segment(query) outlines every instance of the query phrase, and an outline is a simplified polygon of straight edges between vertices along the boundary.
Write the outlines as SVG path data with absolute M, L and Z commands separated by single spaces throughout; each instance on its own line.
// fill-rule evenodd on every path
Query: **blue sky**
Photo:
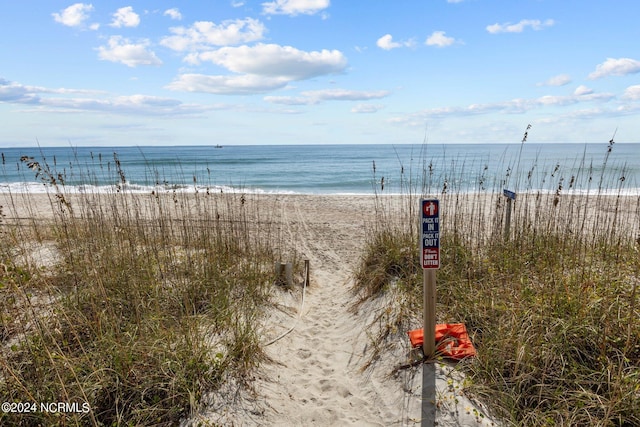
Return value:
M 84 2 L 30 0 L 3 3 L 0 23 L 0 146 L 63 146 L 249 144 L 418 143 L 456 143 L 519 142 L 530 123 L 529 142 L 607 142 L 616 131 L 616 142 L 640 142 L 640 2 L 634 0 L 285 0 L 160 1 Z

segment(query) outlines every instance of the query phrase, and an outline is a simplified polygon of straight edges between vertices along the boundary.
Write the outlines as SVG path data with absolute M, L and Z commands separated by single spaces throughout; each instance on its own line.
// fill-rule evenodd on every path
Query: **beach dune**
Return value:
M 428 425 L 423 410 L 432 408 L 439 426 L 495 425 L 480 404 L 468 399 L 461 385 L 463 374 L 453 366 L 437 363 L 431 395 L 423 393 L 423 366 L 419 365 L 406 369 L 396 369 L 409 361 L 410 349 L 406 331 L 400 331 L 386 343 L 377 342 L 377 326 L 374 321 L 380 312 L 389 309 L 389 301 L 384 297 L 356 306 L 352 287 L 353 273 L 361 258 L 368 233 L 375 217 L 375 200 L 372 196 L 302 195 L 247 195 L 258 200 L 262 217 L 269 218 L 279 229 L 283 242 L 301 258 L 309 260 L 310 280 L 303 292 L 301 282 L 289 291 L 274 287 L 276 306 L 268 311 L 260 332 L 268 360 L 258 369 L 250 387 L 243 387 L 230 381 L 220 390 L 208 395 L 201 411 L 185 421 L 185 425 L 251 425 L 382 426 Z M 27 224 L 35 218 L 39 221 L 52 218 L 57 201 L 45 195 L 12 195 L 0 193 L 0 205 L 4 206 L 4 221 L 9 224 Z M 38 258 L 41 263 L 51 262 L 56 257 L 46 251 L 47 257 L 41 258 L 42 250 L 34 250 L 31 255 Z M 142 206 L 151 198 L 147 195 L 127 195 Z M 375 346 L 381 346 L 378 357 L 371 359 Z M 420 313 L 416 313 L 416 327 L 420 326 Z M 100 201 L 105 202 L 109 198 L 103 195 Z M 282 336 L 293 325 L 291 332 Z M 71 194 L 72 203 L 78 203 Z

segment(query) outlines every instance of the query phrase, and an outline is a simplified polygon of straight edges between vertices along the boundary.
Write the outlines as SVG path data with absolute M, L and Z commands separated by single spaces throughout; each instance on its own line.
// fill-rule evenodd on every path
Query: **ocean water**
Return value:
M 207 191 L 269 193 L 336 194 L 395 194 L 409 191 L 420 194 L 438 194 L 445 192 L 501 191 L 504 187 L 516 192 L 529 191 L 561 192 L 569 193 L 604 192 L 614 194 L 640 194 L 640 144 L 514 144 L 316 145 L 248 146 L 116 147 L 0 148 L 0 192 L 51 192 L 51 177 L 67 192 L 96 192 Z

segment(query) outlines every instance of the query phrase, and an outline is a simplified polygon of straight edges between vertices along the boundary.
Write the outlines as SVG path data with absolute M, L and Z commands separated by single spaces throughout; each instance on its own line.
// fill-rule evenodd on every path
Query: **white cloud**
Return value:
M 113 20 L 110 26 L 119 28 L 122 27 L 137 27 L 140 22 L 140 18 L 138 14 L 133 11 L 133 7 L 127 6 L 118 9 L 113 15 Z
M 259 21 L 251 18 L 224 21 L 220 24 L 208 21 L 200 21 L 196 22 L 190 27 L 174 27 L 169 29 L 174 35 L 166 37 L 161 40 L 162 45 L 176 51 L 185 51 L 203 49 L 209 48 L 213 46 L 225 46 L 261 40 L 264 36 L 266 29 L 264 25 Z
M 26 86 L 0 78 L 0 102 L 30 104 L 38 103 L 40 99 L 35 92 L 37 92 Z
M 361 91 L 341 89 L 324 89 L 326 90 L 308 91 L 301 92 L 301 96 L 268 96 L 263 99 L 266 101 L 274 104 L 293 105 L 312 105 L 327 101 L 359 101 L 384 98 L 391 93 L 387 91 Z
M 579 85 L 574 92 L 574 95 L 579 96 L 589 95 L 595 92 L 591 89 L 583 85 Z
M 127 114 L 136 111 L 140 112 L 144 111 L 165 109 L 174 114 L 175 108 L 181 104 L 179 100 L 143 95 L 132 95 L 130 96 L 122 96 L 111 99 L 81 98 L 48 98 L 42 100 L 42 104 L 47 106 L 72 110 L 80 110 L 117 112 Z
M 358 104 L 358 105 L 352 108 L 351 111 L 353 113 L 374 113 L 384 108 L 384 105 L 378 104 Z
M 500 24 L 497 23 L 486 27 L 487 31 L 492 34 L 505 33 L 522 33 L 528 26 L 534 30 L 540 30 L 545 27 L 549 27 L 555 24 L 554 20 L 550 19 L 545 20 L 544 22 L 539 20 L 531 20 L 525 19 L 515 24 L 508 23 Z
M 414 40 L 408 40 L 399 42 L 395 42 L 390 34 L 386 34 L 377 40 L 376 45 L 380 48 L 384 50 L 390 50 L 395 48 L 406 47 L 411 47 L 415 45 Z M 356 47 L 356 50 L 360 51 L 361 49 Z
M 431 46 L 444 47 L 449 46 L 455 43 L 455 39 L 451 37 L 447 37 L 444 31 L 435 31 L 426 39 L 425 44 Z
M 343 54 L 338 50 L 302 51 L 290 46 L 282 46 L 274 44 L 260 44 L 254 46 L 224 47 L 214 51 L 204 52 L 197 55 L 199 61 L 209 61 L 226 68 L 232 72 L 272 77 L 281 77 L 291 80 L 301 80 L 316 77 L 322 75 L 340 73 L 346 68 L 347 62 Z
M 90 4 L 76 3 L 64 9 L 59 13 L 53 13 L 52 15 L 55 21 L 69 27 L 77 27 L 82 26 L 89 17 L 89 12 L 93 11 L 93 6 Z
M 225 47 L 216 50 L 190 54 L 186 59 L 190 63 L 211 62 L 237 74 L 233 75 L 219 75 L 185 74 L 180 76 L 166 88 L 173 90 L 184 90 L 194 92 L 202 92 L 224 94 L 240 94 L 263 93 L 282 88 L 292 81 L 309 79 L 323 75 L 341 73 L 346 68 L 347 62 L 343 54 L 338 50 L 302 51 L 292 47 L 273 44 L 258 44 L 253 46 Z
M 640 61 L 629 58 L 622 58 L 616 59 L 612 58 L 608 58 L 604 63 L 597 65 L 596 70 L 588 75 L 588 79 L 593 80 L 609 76 L 621 76 L 638 73 L 640 72 Z
M 316 99 L 320 101 L 333 100 L 343 100 L 347 101 L 366 100 L 384 98 L 391 93 L 387 91 L 361 91 L 341 89 L 325 89 L 327 90 L 308 91 L 302 92 L 302 95 L 309 98 Z
M 170 8 L 172 9 L 167 9 L 163 14 L 164 16 L 168 16 L 173 20 L 182 20 L 182 15 L 179 10 L 178 8 Z
M 399 42 L 395 42 L 390 34 L 386 34 L 377 40 L 376 45 L 380 48 L 386 50 L 390 50 L 395 48 L 406 47 L 411 47 L 415 45 L 414 40 L 408 40 Z
M 150 44 L 149 40 L 144 40 L 139 43 L 132 43 L 127 39 L 120 36 L 113 36 L 109 38 L 108 47 L 102 46 L 97 49 L 99 53 L 99 58 L 103 60 L 122 63 L 130 67 L 135 67 L 139 65 L 161 65 L 162 61 L 152 52 L 147 50 Z
M 83 90 L 63 88 L 53 89 L 37 86 L 29 86 L 10 81 L 0 78 L 0 102 L 31 103 L 40 99 L 39 94 L 52 94 L 65 95 L 74 94 L 93 95 L 102 94 L 105 92 L 92 90 Z
M 306 97 L 299 96 L 301 97 L 285 96 L 265 96 L 263 99 L 267 102 L 274 104 L 287 105 L 293 106 L 302 105 L 312 105 L 318 102 L 314 100 Z
M 594 91 L 584 86 L 581 86 L 576 89 L 572 95 L 560 96 L 553 96 L 549 95 L 538 98 L 529 102 L 529 109 L 536 108 L 536 107 L 553 105 L 556 106 L 563 106 L 570 105 L 582 102 L 607 102 L 615 98 L 614 94 L 604 93 L 600 94 L 594 93 Z
M 625 91 L 622 97 L 625 99 L 635 101 L 639 101 L 640 99 L 640 85 L 632 85 L 634 86 L 629 86 Z
M 538 86 L 563 86 L 568 84 L 572 81 L 570 76 L 566 74 L 562 74 L 560 75 L 554 76 L 542 83 L 538 83 Z
M 165 88 L 178 91 L 211 93 L 225 95 L 247 95 L 259 93 L 264 93 L 285 87 L 290 80 L 280 77 L 268 77 L 248 74 L 228 76 L 193 74 L 182 74 Z
M 171 106 L 179 105 L 181 102 L 177 100 L 173 99 L 154 96 L 140 95 L 133 95 L 129 96 L 123 96 L 116 98 L 116 102 L 135 105 L 150 105 L 166 107 Z
M 0 78 L 0 102 L 37 106 L 41 112 L 43 107 L 60 112 L 74 112 L 78 111 L 103 112 L 118 114 L 138 114 L 155 116 L 160 115 L 175 115 L 198 114 L 209 110 L 223 108 L 215 105 L 195 105 L 183 104 L 180 100 L 138 94 L 129 96 L 123 96 L 112 98 L 108 97 L 104 92 L 87 90 L 69 89 L 64 88 L 56 89 L 23 85 L 15 82 L 10 82 Z M 66 97 L 70 95 L 87 95 L 84 97 Z M 49 95 L 65 95 L 64 97 Z
M 582 103 L 596 102 L 603 103 L 609 102 L 616 97 L 612 94 L 606 93 L 598 94 L 585 87 L 581 86 L 572 95 L 560 96 L 547 95 L 532 99 L 515 98 L 511 100 L 493 103 L 481 104 L 473 104 L 463 107 L 442 107 L 429 109 L 414 113 L 396 117 L 391 119 L 392 123 L 412 125 L 421 123 L 424 124 L 424 120 L 430 118 L 463 117 L 492 113 L 511 114 L 520 114 L 535 109 L 547 107 L 562 107 Z
M 394 42 L 392 41 L 392 37 L 390 34 L 386 34 L 378 39 L 376 43 L 376 45 L 382 49 L 386 50 L 390 50 L 392 49 L 401 47 L 403 45 L 400 43 Z
M 59 111 L 80 111 L 97 112 L 124 115 L 167 116 L 186 115 L 199 114 L 203 112 L 221 108 L 219 106 L 211 105 L 203 105 L 183 104 L 180 100 L 143 95 L 119 96 L 112 99 L 107 98 L 103 99 L 87 98 L 48 98 L 42 99 L 41 105 L 45 107 L 53 108 Z
M 271 2 L 262 3 L 264 14 L 281 14 L 293 16 L 304 14 L 311 15 L 321 11 L 329 7 L 330 5 L 330 0 L 276 0 Z

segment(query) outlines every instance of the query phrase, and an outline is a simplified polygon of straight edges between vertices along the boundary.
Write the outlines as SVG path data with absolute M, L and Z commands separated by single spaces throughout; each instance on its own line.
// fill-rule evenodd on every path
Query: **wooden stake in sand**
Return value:
M 289 287 L 293 286 L 293 264 L 290 262 L 285 263 L 283 262 L 275 262 L 275 271 L 277 283 L 281 285 L 285 285 Z
M 506 215 L 504 235 L 504 240 L 508 242 L 510 235 L 511 216 L 512 210 L 512 201 L 515 201 L 516 197 L 516 193 L 510 190 L 504 189 L 503 192 L 504 196 L 507 197 Z
M 439 222 L 440 216 L 438 199 L 421 199 L 422 247 L 421 255 L 423 272 L 423 353 L 426 358 L 433 358 L 435 355 L 435 326 L 436 290 L 436 277 L 435 270 L 439 268 L 440 264 L 440 249 Z

